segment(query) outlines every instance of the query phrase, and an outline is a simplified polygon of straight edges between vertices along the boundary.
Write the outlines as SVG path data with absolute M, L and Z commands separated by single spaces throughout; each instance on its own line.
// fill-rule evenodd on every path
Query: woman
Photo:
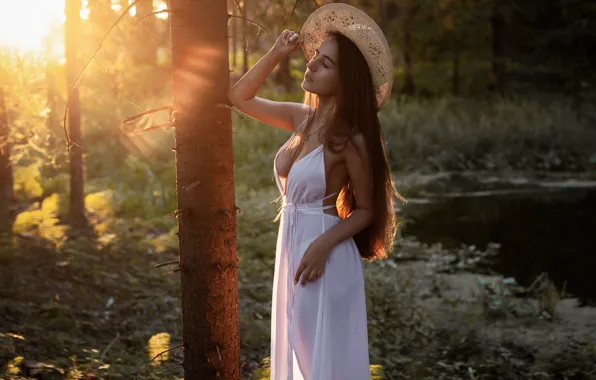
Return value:
M 352 6 L 334 3 L 319 8 L 306 21 L 300 35 L 286 30 L 279 36 L 272 49 L 234 85 L 228 95 L 232 104 L 241 111 L 268 124 L 294 132 L 274 158 L 274 175 L 283 200 L 276 252 L 271 323 L 271 380 L 361 380 L 370 379 L 365 297 L 362 258 L 370 260 L 384 258 L 393 245 L 396 230 L 392 198 L 398 195 L 393 185 L 384 150 L 384 144 L 377 112 L 387 100 L 391 89 L 392 63 L 391 53 L 382 33 L 373 20 Z M 302 87 L 305 92 L 305 103 L 276 102 L 256 97 L 256 92 L 276 65 L 301 45 L 308 61 Z

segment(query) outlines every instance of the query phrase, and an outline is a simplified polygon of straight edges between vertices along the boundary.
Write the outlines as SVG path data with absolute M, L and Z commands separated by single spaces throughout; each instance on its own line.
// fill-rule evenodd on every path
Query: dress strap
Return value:
M 323 201 L 332 197 L 338 194 L 340 192 L 335 192 L 333 193 L 328 195 L 321 199 L 321 201 Z

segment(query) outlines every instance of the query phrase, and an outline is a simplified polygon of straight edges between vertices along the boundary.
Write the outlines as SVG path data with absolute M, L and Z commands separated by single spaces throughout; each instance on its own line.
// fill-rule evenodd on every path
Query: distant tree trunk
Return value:
M 83 152 L 83 142 L 81 130 L 81 116 L 78 85 L 74 84 L 80 68 L 77 57 L 78 43 L 78 38 L 80 19 L 80 12 L 81 4 L 80 0 L 66 0 L 65 45 L 67 78 L 70 97 L 68 103 L 68 131 L 70 142 L 69 156 L 70 162 L 70 222 L 72 226 L 82 227 L 86 226 L 85 208 L 84 201 L 84 175 Z
M 294 79 L 290 73 L 290 57 L 286 55 L 279 64 L 277 69 L 273 76 L 274 82 L 278 84 L 283 86 L 286 92 L 291 92 L 294 83 Z
M 247 1 L 249 0 L 244 0 L 242 7 L 242 26 L 243 58 L 243 75 L 248 71 L 248 50 L 247 29 L 247 19 L 246 21 L 247 13 Z
M 456 52 L 452 53 L 454 54 L 452 62 L 452 71 L 453 69 L 452 78 L 452 89 L 453 95 L 458 96 L 460 93 L 460 65 L 459 54 Z
M 492 41 L 492 66 L 493 82 L 488 89 L 500 93 L 504 92 L 506 78 L 505 77 L 505 51 L 504 53 L 505 45 L 505 20 L 499 9 L 497 1 L 494 2 L 490 23 L 491 21 Z
M 240 380 L 237 271 L 236 214 L 233 171 L 232 129 L 230 109 L 226 108 L 229 74 L 226 1 L 171 0 L 172 6 L 176 11 L 172 16 L 173 91 L 176 114 L 175 126 L 179 240 L 184 354 L 184 378 L 188 380 Z
M 379 25 L 383 32 L 387 35 L 389 31 L 388 25 L 389 21 L 389 19 L 387 16 L 387 8 L 386 6 L 387 0 L 377 0 L 378 2 L 379 19 L 380 25 Z
M 150 14 L 154 11 L 152 0 L 141 0 L 136 6 L 136 18 L 140 24 L 137 32 L 139 37 L 138 54 L 138 59 L 141 63 L 154 66 L 156 63 L 156 47 L 157 35 L 156 20 L 155 16 Z
M 399 12 L 402 19 L 401 28 L 402 26 L 403 42 L 404 73 L 405 77 L 404 84 L 401 89 L 402 94 L 410 95 L 414 94 L 416 90 L 413 77 L 412 69 L 411 46 L 411 33 L 409 29 L 410 21 L 413 16 L 412 13 L 412 7 L 409 3 L 401 7 Z
M 238 39 L 237 32 L 237 18 L 233 17 L 230 22 L 231 22 L 232 56 L 232 70 L 235 70 L 237 66 L 237 37 Z M 232 2 L 231 9 L 231 15 L 237 15 L 237 7 L 233 0 Z
M 99 28 L 99 30 L 102 30 L 108 26 L 112 15 L 111 1 L 103 0 L 88 0 L 89 16 L 89 20 L 92 25 Z
M 10 232 L 11 228 L 11 223 L 10 206 L 13 195 L 13 190 L 12 167 L 10 161 L 9 128 L 8 117 L 6 112 L 4 88 L 0 87 L 0 233 Z
M 46 121 L 46 127 L 51 131 L 53 136 L 63 136 L 63 131 L 61 130 L 59 117 L 57 109 L 57 100 L 59 96 L 56 81 L 56 66 L 49 59 L 46 64 L 46 75 L 47 98 L 46 105 L 49 112 Z
M 411 36 L 410 32 L 406 30 L 404 38 L 404 69 L 405 79 L 404 84 L 401 90 L 401 94 L 412 95 L 416 92 L 412 71 L 412 62 L 410 50 L 410 44 Z

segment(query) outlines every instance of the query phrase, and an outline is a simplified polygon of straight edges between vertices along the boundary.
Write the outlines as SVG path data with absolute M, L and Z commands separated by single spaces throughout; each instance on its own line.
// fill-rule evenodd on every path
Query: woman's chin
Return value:
M 303 81 L 301 86 L 303 90 L 307 91 L 308 92 L 313 92 L 312 85 L 312 84 L 309 80 L 305 78 Z

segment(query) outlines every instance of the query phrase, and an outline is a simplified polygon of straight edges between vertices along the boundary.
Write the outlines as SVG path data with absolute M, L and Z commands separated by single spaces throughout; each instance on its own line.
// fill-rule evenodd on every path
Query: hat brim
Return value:
M 376 94 L 377 108 L 381 109 L 390 96 L 393 80 L 393 60 L 391 50 L 383 33 L 375 21 L 362 11 L 350 5 L 341 3 L 332 3 L 323 6 L 314 11 L 308 18 L 301 29 L 302 49 L 307 60 L 311 59 L 320 45 L 328 36 L 330 32 L 339 32 L 351 40 L 362 53 L 367 62 L 371 73 Z

